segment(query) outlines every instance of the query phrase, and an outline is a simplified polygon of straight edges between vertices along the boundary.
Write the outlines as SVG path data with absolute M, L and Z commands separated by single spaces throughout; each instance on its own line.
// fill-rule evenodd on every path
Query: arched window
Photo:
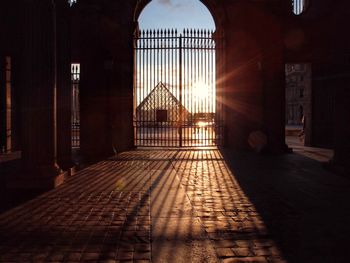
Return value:
M 293 13 L 296 15 L 299 15 L 303 13 L 306 9 L 308 4 L 308 0 L 293 0 L 292 5 L 293 9 Z

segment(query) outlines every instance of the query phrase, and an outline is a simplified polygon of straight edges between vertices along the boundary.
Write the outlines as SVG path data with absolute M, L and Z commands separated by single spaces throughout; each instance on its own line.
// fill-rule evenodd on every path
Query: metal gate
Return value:
M 156 30 L 151 31 L 137 31 L 134 40 L 135 59 L 134 78 L 134 114 L 135 146 L 189 147 L 198 146 L 215 146 L 223 144 L 223 122 L 221 114 L 222 108 L 217 90 L 218 86 L 217 79 L 218 50 L 220 49 L 220 38 L 208 30 L 184 30 L 182 34 L 178 34 L 176 30 Z

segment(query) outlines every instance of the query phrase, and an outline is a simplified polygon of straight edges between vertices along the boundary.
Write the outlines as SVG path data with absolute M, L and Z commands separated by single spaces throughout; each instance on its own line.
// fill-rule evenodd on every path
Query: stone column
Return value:
M 109 132 L 110 132 L 111 143 L 116 151 L 124 151 L 134 146 L 133 115 L 133 69 L 134 63 L 133 52 L 133 44 L 132 46 L 134 28 L 130 26 L 125 25 L 125 29 L 120 37 L 124 40 L 125 44 L 119 42 L 117 48 L 120 49 L 119 53 L 115 57 L 115 62 L 112 69 L 113 77 L 111 78 L 112 82 L 109 91 L 109 108 L 110 124 L 111 124 Z
M 72 98 L 71 77 L 70 66 L 71 62 L 70 27 L 70 7 L 67 0 L 56 0 L 56 15 L 57 49 L 57 142 L 58 164 L 62 169 L 66 170 L 74 166 L 71 159 L 71 108 L 72 103 L 71 98 Z
M 82 1 L 77 4 L 78 19 L 79 27 L 77 31 L 79 40 L 81 69 L 80 80 L 80 143 L 80 150 L 83 157 L 87 161 L 94 161 L 102 159 L 112 155 L 113 151 L 112 146 L 109 142 L 108 125 L 108 97 L 107 92 L 110 80 L 110 76 L 106 74 L 109 70 L 104 70 L 110 67 L 111 59 L 107 59 L 106 51 L 104 46 L 112 41 L 104 36 L 105 27 L 101 25 L 104 20 L 100 5 L 105 4 L 100 1 L 90 2 L 84 2 Z M 116 37 L 120 37 L 117 32 Z M 105 11 L 110 9 L 106 7 Z
M 336 100 L 334 111 L 335 115 L 334 119 L 335 123 L 334 132 L 334 156 L 327 166 L 336 172 L 349 176 L 350 174 L 350 88 L 349 90 L 350 82 L 350 72 L 338 74 L 344 76 L 340 78 L 334 83 L 335 91 L 335 102 Z
M 264 54 L 263 72 L 264 86 L 264 130 L 266 131 L 268 138 L 268 147 L 271 152 L 276 153 L 281 153 L 285 152 L 289 149 L 285 143 L 285 68 L 282 47 L 278 48 L 278 42 L 275 41 L 276 48 L 272 50 L 267 48 L 265 49 L 269 51 Z
M 0 55 L 0 153 L 4 152 L 6 147 L 6 106 L 5 99 L 6 95 L 5 88 L 5 58 L 1 53 Z
M 22 108 L 21 122 L 22 134 L 22 165 L 23 171 L 21 180 L 18 180 L 15 187 L 30 187 L 34 188 L 47 189 L 55 187 L 63 181 L 63 175 L 57 164 L 57 135 L 56 131 L 57 125 L 57 92 L 56 79 L 57 75 L 56 60 L 56 37 L 55 6 L 53 1 L 41 0 L 28 0 L 23 3 L 25 6 L 24 31 L 24 38 L 22 58 L 23 67 L 22 74 L 22 96 L 21 100 Z

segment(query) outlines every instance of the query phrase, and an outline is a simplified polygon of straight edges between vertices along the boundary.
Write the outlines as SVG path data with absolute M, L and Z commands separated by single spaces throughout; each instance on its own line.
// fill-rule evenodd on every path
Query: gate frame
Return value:
M 216 99 L 221 98 L 222 102 L 227 91 L 226 80 L 226 39 L 225 28 L 224 26 L 226 22 L 226 13 L 222 4 L 218 4 L 216 0 L 198 0 L 208 9 L 215 23 L 216 31 L 215 29 L 215 34 L 220 36 L 221 42 L 222 47 L 220 48 L 220 52 L 216 51 Z M 140 15 L 144 9 L 153 0 L 138 0 L 134 8 L 133 21 L 134 25 L 133 34 L 134 36 L 139 30 L 139 24 L 138 20 Z M 223 125 L 222 124 L 223 129 L 222 134 L 223 137 L 221 146 L 225 148 L 226 142 L 226 122 L 227 118 L 226 113 L 226 107 L 225 103 L 222 103 L 222 110 L 221 114 Z M 135 83 L 136 62 L 135 59 L 135 54 L 133 57 L 133 83 Z M 136 128 L 133 124 L 133 138 L 134 147 L 136 147 L 135 142 Z M 135 100 L 136 99 L 134 85 L 133 87 L 133 105 L 136 105 Z M 133 55 L 135 48 L 133 45 Z M 133 41 L 132 46 L 135 42 Z

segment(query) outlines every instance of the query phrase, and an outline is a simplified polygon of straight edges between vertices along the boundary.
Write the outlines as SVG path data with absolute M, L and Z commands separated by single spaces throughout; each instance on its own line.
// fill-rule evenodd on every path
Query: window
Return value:
M 75 148 L 79 148 L 80 146 L 80 91 L 79 87 L 80 81 L 80 64 L 78 63 L 72 63 L 71 66 L 71 74 L 72 96 L 72 114 L 71 118 L 72 138 L 72 147 Z
M 4 91 L 1 91 L 2 95 L 4 95 L 3 100 L 4 104 L 2 106 L 3 110 L 0 117 L 3 118 L 2 123 L 3 128 L 1 130 L 3 133 L 1 137 L 1 152 L 10 152 L 12 149 L 12 58 L 9 56 L 5 56 L 4 67 L 5 72 L 4 78 L 5 76 L 5 82 Z
M 292 5 L 293 9 L 293 13 L 296 15 L 300 15 L 301 14 L 306 10 L 308 2 L 308 0 L 293 0 Z
M 77 2 L 77 0 L 68 0 L 68 2 L 70 5 L 71 6 Z

